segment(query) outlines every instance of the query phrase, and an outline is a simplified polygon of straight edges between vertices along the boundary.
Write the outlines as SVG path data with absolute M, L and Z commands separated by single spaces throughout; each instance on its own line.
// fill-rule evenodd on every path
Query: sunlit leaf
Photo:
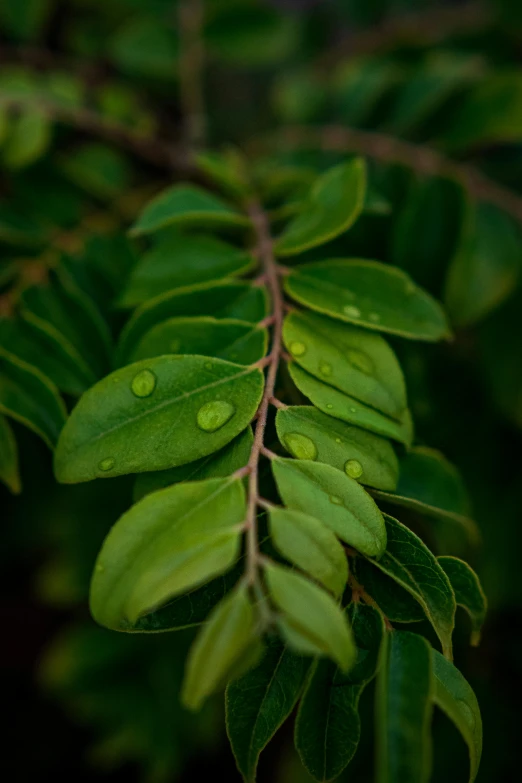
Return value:
M 487 600 L 477 575 L 467 563 L 458 558 L 449 556 L 442 556 L 437 559 L 447 575 L 454 591 L 457 605 L 462 607 L 468 614 L 471 620 L 472 630 L 471 641 L 472 645 L 478 645 L 482 626 L 484 622 L 487 610 Z

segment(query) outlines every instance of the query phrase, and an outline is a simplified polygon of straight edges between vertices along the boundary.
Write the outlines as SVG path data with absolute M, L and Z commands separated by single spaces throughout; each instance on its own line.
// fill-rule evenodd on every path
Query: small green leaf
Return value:
M 264 567 L 265 575 L 271 599 L 282 613 L 287 625 L 280 628 L 284 633 L 287 626 L 306 639 L 323 654 L 335 660 L 343 671 L 348 671 L 355 661 L 356 651 L 350 627 L 342 610 L 329 594 L 306 578 L 288 569 L 268 562 Z M 296 637 L 292 635 L 287 637 L 288 644 L 292 647 Z
M 276 418 L 276 426 L 279 439 L 283 446 L 296 458 L 306 458 L 304 449 L 308 446 L 309 456 L 343 471 L 363 484 L 384 489 L 394 489 L 397 484 L 399 468 L 397 457 L 389 441 L 377 435 L 349 425 L 323 413 L 312 406 L 292 406 L 278 410 Z
M 37 109 L 26 109 L 15 118 L 11 120 L 8 137 L 2 147 L 1 154 L 4 165 L 11 169 L 21 169 L 34 163 L 45 154 L 51 142 L 52 132 L 52 126 L 48 117 L 45 113 Z
M 482 751 L 482 723 L 479 706 L 475 694 L 458 669 L 432 648 L 431 652 L 432 656 L 434 679 L 434 702 L 455 724 L 468 746 L 470 758 L 470 774 L 469 783 L 473 783 L 478 773 Z
M 283 501 L 289 508 L 301 511 L 323 521 L 325 525 L 344 541 L 369 556 L 380 556 L 386 548 L 386 531 L 382 515 L 371 498 L 357 481 L 329 465 L 309 461 L 277 458 L 273 460 L 272 467 L 278 490 Z
M 405 383 L 400 366 L 393 352 L 384 339 L 380 336 L 314 313 L 293 312 L 285 319 L 283 333 L 285 344 L 296 363 L 316 378 L 393 418 L 400 418 L 407 406 Z
M 66 409 L 56 387 L 38 370 L 0 347 L 0 412 L 22 423 L 42 438 L 51 449 L 54 447 L 66 419 Z
M 238 662 L 255 642 L 255 613 L 249 598 L 246 586 L 241 585 L 225 598 L 213 611 L 207 623 L 200 632 L 189 653 L 182 693 L 182 702 L 190 709 L 197 710 L 206 698 L 230 678 Z
M 183 226 L 239 226 L 248 225 L 248 219 L 220 198 L 196 186 L 188 184 L 178 184 L 163 191 L 150 201 L 140 215 L 130 232 L 134 236 L 151 233 L 172 225 Z
M 363 209 L 366 186 L 366 170 L 364 161 L 358 158 L 330 169 L 315 182 L 308 198 L 299 214 L 291 221 L 275 244 L 275 251 L 277 256 L 289 256 L 298 254 L 315 246 L 323 244 L 347 230 L 355 221 Z
M 134 307 L 169 290 L 218 280 L 224 278 L 243 274 L 253 267 L 255 259 L 248 253 L 213 236 L 188 236 L 172 231 L 160 233 L 152 249 L 145 253 L 134 268 L 119 301 L 120 307 Z
M 442 556 L 437 559 L 448 577 L 454 591 L 457 605 L 462 607 L 470 616 L 472 627 L 471 643 L 475 646 L 479 644 L 481 631 L 487 611 L 487 600 L 478 577 L 474 570 L 465 562 L 458 558 L 450 556 Z
M 167 292 L 143 304 L 133 315 L 122 332 L 118 348 L 118 363 L 122 365 L 144 335 L 153 327 L 165 320 L 173 317 L 212 316 L 219 318 L 231 318 L 253 323 L 261 321 L 267 314 L 267 297 L 264 287 L 253 286 L 249 283 L 232 280 L 225 280 L 217 282 L 202 284 Z
M 387 637 L 383 646 L 380 670 L 378 676 L 376 694 L 376 746 L 377 772 L 376 777 L 377 783 L 427 783 L 431 769 L 431 745 L 430 728 L 434 687 L 432 667 L 431 649 L 427 640 L 418 635 L 402 631 L 395 631 Z
M 439 303 L 423 290 L 417 287 L 410 277 L 402 270 L 382 263 L 356 259 L 336 259 L 305 264 L 294 269 L 285 279 L 286 290 L 292 298 L 311 309 L 349 323 L 354 323 L 365 328 L 395 334 L 410 339 L 436 341 L 450 336 L 450 330 L 443 310 Z
M 134 486 L 133 497 L 134 503 L 151 492 L 185 481 L 192 481 L 229 476 L 247 465 L 251 452 L 253 441 L 252 429 L 249 427 L 219 451 L 190 463 L 166 470 L 142 473 L 137 476 Z
M 128 622 L 134 624 L 138 617 L 151 612 L 175 596 L 207 581 L 228 570 L 238 557 L 240 541 L 240 527 L 246 512 L 244 488 L 240 480 L 222 479 L 211 479 L 206 481 L 185 483 L 150 494 L 135 505 L 119 519 L 109 533 L 98 556 L 91 584 L 90 603 L 92 614 L 99 624 L 119 630 Z
M 168 354 L 195 354 L 219 358 L 245 365 L 253 364 L 266 355 L 268 342 L 268 333 L 266 328 L 260 328 L 254 324 L 234 319 L 217 319 L 211 316 L 203 317 L 172 318 L 162 321 L 146 333 L 137 344 L 128 359 L 132 362 L 147 358 Z
M 21 489 L 21 482 L 19 472 L 17 444 L 13 433 L 8 421 L 4 416 L 0 414 L 0 479 L 10 490 L 14 494 L 20 493 Z
M 365 591 L 376 603 L 389 621 L 404 623 L 417 622 L 425 619 L 425 612 L 414 596 L 384 572 L 374 568 L 370 562 L 364 558 L 358 557 L 352 560 L 352 572 Z
M 87 143 L 68 153 L 61 160 L 60 169 L 69 180 L 86 192 L 104 201 L 112 201 L 131 186 L 132 173 L 128 159 L 118 150 L 101 143 Z
M 259 755 L 292 711 L 302 689 L 309 666 L 309 661 L 291 652 L 273 637 L 268 643 L 265 654 L 259 664 L 241 678 L 230 683 L 226 691 L 226 716 L 227 732 L 239 770 L 247 783 L 255 780 Z
M 384 515 L 388 541 L 386 551 L 379 560 L 371 560 L 372 565 L 378 568 L 400 584 L 415 597 L 424 610 L 439 638 L 446 656 L 450 658 L 452 649 L 452 632 L 454 627 L 456 606 L 455 596 L 448 577 L 435 557 L 417 535 L 392 517 Z
M 163 356 L 139 362 L 112 373 L 86 392 L 73 411 L 61 436 L 55 459 L 55 474 L 62 483 L 73 483 L 128 473 L 167 469 L 192 462 L 219 450 L 245 429 L 254 416 L 262 396 L 264 377 L 261 370 L 198 356 Z
M 326 384 L 318 380 L 291 361 L 288 367 L 290 375 L 299 390 L 321 411 L 329 416 L 369 431 L 395 440 L 409 446 L 413 438 L 413 425 L 408 408 L 404 413 L 400 422 L 391 418 Z
M 347 559 L 343 548 L 332 531 L 316 518 L 295 510 L 274 507 L 269 510 L 270 530 L 274 546 L 285 558 L 318 581 L 337 596 L 343 592 L 348 578 Z

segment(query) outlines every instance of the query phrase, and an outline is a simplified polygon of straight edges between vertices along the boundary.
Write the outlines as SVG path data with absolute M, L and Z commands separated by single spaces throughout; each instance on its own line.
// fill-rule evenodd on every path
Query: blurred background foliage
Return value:
M 369 159 L 371 189 L 366 211 L 353 229 L 330 245 L 331 254 L 375 258 L 401 266 L 447 305 L 456 332 L 455 341 L 436 347 L 393 341 L 406 373 L 419 441 L 441 449 L 462 470 L 483 539 L 472 552 L 445 530 L 437 532 L 439 550 L 459 548 L 480 575 L 491 606 L 481 647 L 468 649 L 464 634 L 455 658 L 479 696 L 485 724 L 485 751 L 479 781 L 518 781 L 518 719 L 522 692 L 522 514 L 522 237 L 522 4 L 517 0 L 463 1 L 409 0 L 206 0 L 203 7 L 204 83 L 209 145 L 240 144 L 273 176 L 269 198 L 274 209 L 290 193 L 297 200 L 313 174 L 357 151 Z M 122 322 L 114 303 L 136 259 L 125 232 L 129 222 L 154 191 L 184 174 L 184 117 L 199 108 L 188 40 L 200 3 L 165 0 L 2 0 L 0 9 L 0 342 L 53 376 L 48 343 L 37 319 L 47 304 L 37 293 L 53 276 L 59 260 L 70 285 L 81 287 L 84 308 L 95 307 L 114 329 Z M 24 492 L 18 496 L 1 487 L 4 544 L 1 549 L 2 689 L 10 702 L 4 762 L 10 780 L 49 780 L 72 773 L 77 781 L 178 781 L 218 774 L 239 781 L 225 738 L 221 699 L 215 699 L 199 717 L 185 712 L 177 702 L 183 661 L 193 631 L 147 637 L 117 635 L 96 627 L 88 614 L 86 598 L 92 564 L 106 531 L 131 501 L 131 485 L 123 479 L 64 488 L 54 484 L 49 450 L 33 435 L 15 424 Z M 291 727 L 284 728 L 261 760 L 260 781 L 305 783 L 308 779 L 292 750 Z M 435 725 L 435 780 L 466 780 L 467 755 L 454 728 L 441 718 Z M 371 730 L 366 730 L 355 760 L 342 780 L 372 780 Z M 85 356 L 85 335 L 75 333 L 64 304 L 62 333 L 70 345 Z M 87 366 L 87 376 L 70 378 L 71 399 L 106 370 Z

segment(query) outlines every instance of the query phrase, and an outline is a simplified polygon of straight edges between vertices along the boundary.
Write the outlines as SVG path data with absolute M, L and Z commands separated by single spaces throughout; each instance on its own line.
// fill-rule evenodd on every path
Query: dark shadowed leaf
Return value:
M 8 421 L 4 416 L 0 414 L 0 480 L 10 489 L 12 493 L 17 494 L 21 491 L 21 482 L 19 473 L 18 456 L 18 451 L 16 441 L 10 425 Z
M 384 572 L 373 567 L 369 561 L 362 557 L 357 557 L 352 562 L 352 572 L 365 591 L 377 604 L 388 619 L 392 622 L 410 623 L 425 620 L 425 613 L 422 607 L 412 594 Z
M 478 577 L 472 568 L 465 562 L 458 558 L 449 556 L 443 556 L 438 558 L 439 563 L 447 574 L 455 594 L 457 605 L 462 607 L 468 614 L 471 620 L 472 630 L 471 641 L 472 645 L 479 645 L 481 630 L 487 611 L 487 600 Z

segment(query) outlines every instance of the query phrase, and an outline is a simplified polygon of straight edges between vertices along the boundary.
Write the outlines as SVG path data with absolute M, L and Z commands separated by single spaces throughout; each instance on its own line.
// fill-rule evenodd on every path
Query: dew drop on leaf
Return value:
M 331 375 L 332 373 L 332 366 L 326 362 L 322 362 L 319 367 L 319 370 L 322 375 L 327 377 Z
M 214 367 L 213 366 L 212 362 L 206 362 L 204 366 L 205 366 L 205 369 L 210 370 Z
M 335 495 L 331 495 L 329 498 L 330 502 L 335 505 L 343 505 L 342 497 L 341 499 L 340 497 Z
M 104 458 L 106 459 L 101 460 L 98 466 L 99 470 L 106 472 L 110 470 L 114 467 L 115 463 L 115 462 L 114 458 L 110 457 Z
M 235 408 L 231 403 L 220 400 L 205 403 L 199 410 L 197 414 L 197 424 L 199 428 L 206 432 L 214 432 L 221 428 L 231 419 L 235 412 Z
M 341 438 L 337 438 L 335 439 L 336 443 L 340 443 L 338 444 L 342 443 L 342 439 Z
M 372 374 L 374 368 L 372 360 L 363 352 L 355 350 L 350 350 L 347 354 L 348 362 L 356 369 L 368 375 Z
M 133 379 L 131 385 L 131 389 L 134 395 L 138 397 L 143 398 L 150 396 L 153 392 L 156 386 L 156 382 L 157 380 L 155 375 L 150 369 L 144 369 L 137 373 Z
M 363 473 L 363 468 L 361 464 L 358 460 L 354 459 L 349 459 L 345 464 L 344 468 L 347 475 L 352 478 L 356 479 L 360 477 Z
M 308 437 L 299 433 L 289 433 L 284 437 L 285 444 L 294 457 L 303 460 L 316 460 L 318 453 L 315 443 Z
M 289 348 L 292 355 L 297 357 L 305 355 L 307 349 L 304 343 L 297 341 L 295 341 L 290 344 Z
M 379 322 L 380 320 L 380 316 L 379 314 L 375 312 L 371 312 L 369 315 L 369 320 L 373 322 Z
M 356 307 L 352 305 L 345 305 L 343 308 L 343 312 L 350 317 L 357 318 L 361 317 L 361 311 Z
M 358 410 L 354 407 L 350 407 L 350 412 L 352 413 L 356 413 L 357 411 Z
M 327 409 L 331 410 L 333 407 L 333 405 L 331 404 L 327 404 L 326 407 Z

